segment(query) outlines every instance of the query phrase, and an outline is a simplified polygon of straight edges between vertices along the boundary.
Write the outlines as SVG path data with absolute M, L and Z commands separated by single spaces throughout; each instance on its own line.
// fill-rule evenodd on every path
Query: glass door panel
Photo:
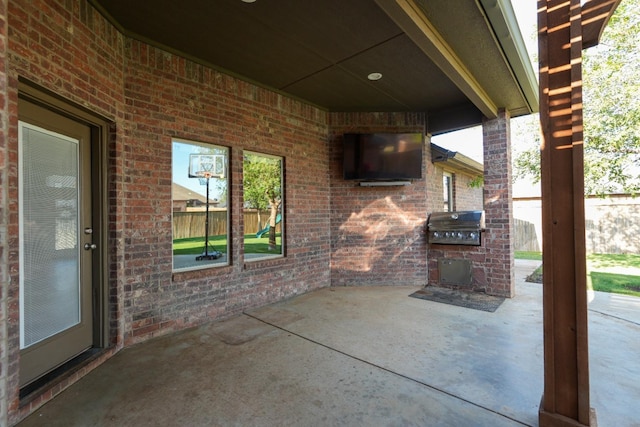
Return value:
M 21 194 L 21 246 L 22 312 L 21 348 L 25 348 L 80 323 L 79 253 L 78 236 L 79 213 L 78 209 L 79 141 L 27 124 L 21 124 L 22 155 Z

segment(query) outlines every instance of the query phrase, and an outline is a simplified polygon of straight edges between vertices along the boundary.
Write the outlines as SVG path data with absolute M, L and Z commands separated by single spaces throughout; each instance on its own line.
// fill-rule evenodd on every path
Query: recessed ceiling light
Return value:
M 256 1 L 257 0 L 240 0 L 243 2 L 248 3 L 252 3 Z
M 374 81 L 380 80 L 382 78 L 382 74 L 378 72 L 372 72 L 374 73 L 370 73 L 367 77 L 369 80 Z

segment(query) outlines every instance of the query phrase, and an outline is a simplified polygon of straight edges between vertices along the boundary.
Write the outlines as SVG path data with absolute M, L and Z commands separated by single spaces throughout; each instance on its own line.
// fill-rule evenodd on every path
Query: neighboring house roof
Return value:
M 172 197 L 173 201 L 178 201 L 197 200 L 204 204 L 207 201 L 205 196 L 178 184 L 172 181 Z M 214 201 L 210 199 L 210 203 Z
M 446 163 L 449 167 L 466 173 L 472 176 L 483 175 L 484 171 L 484 165 L 458 152 L 448 150 L 435 144 L 431 143 L 431 149 L 432 161 L 433 163 L 440 162 Z
M 244 2 L 239 0 L 155 0 L 151 2 L 123 0 L 89 0 L 124 34 L 240 78 L 305 101 L 328 111 L 343 112 L 375 112 L 394 111 L 425 112 L 428 116 L 428 133 L 433 135 L 481 124 L 483 117 L 495 118 L 502 107 L 513 117 L 530 114 L 538 109 L 538 86 L 510 0 L 289 0 Z M 381 73 L 382 79 L 375 81 L 368 80 L 369 73 Z

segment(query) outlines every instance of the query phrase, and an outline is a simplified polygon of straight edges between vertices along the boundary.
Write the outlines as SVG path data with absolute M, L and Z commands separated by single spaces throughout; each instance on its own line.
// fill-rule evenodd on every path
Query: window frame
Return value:
M 232 239 L 231 214 L 230 186 L 231 182 L 230 176 L 231 148 L 227 146 L 211 142 L 198 141 L 177 137 L 171 137 L 171 144 L 172 161 L 171 180 L 172 187 L 171 192 L 172 207 L 171 211 L 172 237 L 172 272 L 177 273 L 201 270 L 211 268 L 219 268 L 231 265 L 231 243 Z M 225 251 L 221 257 L 214 259 L 205 258 L 204 245 L 201 254 L 189 254 L 193 259 L 189 259 L 187 255 L 175 255 L 175 243 L 176 213 L 183 212 L 189 212 L 189 208 L 194 208 L 194 206 L 189 206 L 190 200 L 185 201 L 184 211 L 176 209 L 176 204 L 174 188 L 174 184 L 180 185 L 185 188 L 194 192 L 204 200 L 206 213 L 206 190 L 203 190 L 204 194 L 183 185 L 176 181 L 176 143 L 185 146 L 192 146 L 201 147 L 210 151 L 198 152 L 196 148 L 189 152 L 184 150 L 182 154 L 185 160 L 183 174 L 190 179 L 199 179 L 189 177 L 189 160 L 190 154 L 214 154 L 214 150 L 223 151 L 227 159 L 224 166 L 225 174 L 225 187 L 222 193 L 225 197 L 224 220 L 226 224 L 226 238 Z M 213 248 L 209 238 L 215 236 L 209 232 L 205 239 L 209 244 L 209 248 Z M 209 201 L 213 200 L 211 182 L 209 182 Z M 213 255 L 214 249 L 205 251 L 207 255 Z M 181 256 L 180 261 L 176 266 L 176 256 Z M 209 221 L 213 212 L 209 210 Z M 202 207 L 198 210 L 193 210 L 190 212 L 199 212 Z M 212 209 L 220 209 L 208 207 Z
M 453 189 L 454 183 L 454 174 L 450 172 L 444 171 L 443 174 L 443 207 L 445 212 L 453 212 L 455 208 L 454 199 L 454 193 Z M 446 193 L 446 198 L 444 197 Z
M 245 263 L 251 263 L 274 259 L 280 259 L 285 258 L 286 254 L 285 249 L 285 181 L 285 157 L 258 151 L 250 150 L 243 150 L 242 155 L 242 166 L 243 176 L 242 189 L 243 187 L 241 206 L 243 218 L 245 218 L 245 209 L 256 209 L 254 208 L 245 208 L 246 201 L 245 194 L 245 157 L 247 154 L 256 156 L 260 156 L 265 158 L 278 160 L 280 165 L 280 197 L 279 206 L 276 217 L 276 228 L 276 232 L 280 234 L 280 249 L 279 253 L 273 253 L 257 254 L 246 251 L 245 241 L 247 234 L 247 222 L 243 220 L 243 240 L 242 253 Z M 281 219 L 277 219 L 278 215 Z

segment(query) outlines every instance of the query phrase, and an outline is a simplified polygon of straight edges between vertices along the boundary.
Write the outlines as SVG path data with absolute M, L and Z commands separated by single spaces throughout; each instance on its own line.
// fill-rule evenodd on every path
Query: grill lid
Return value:
M 428 237 L 429 243 L 435 244 L 454 245 L 472 245 L 477 246 L 481 245 L 481 233 L 485 228 L 485 224 L 484 211 L 461 211 L 457 212 L 439 212 L 433 213 L 429 216 L 428 227 Z
M 485 218 L 484 211 L 480 210 L 475 210 L 473 211 L 443 212 L 435 212 L 430 214 L 428 224 L 429 229 L 434 230 L 450 231 L 461 230 L 485 230 Z

